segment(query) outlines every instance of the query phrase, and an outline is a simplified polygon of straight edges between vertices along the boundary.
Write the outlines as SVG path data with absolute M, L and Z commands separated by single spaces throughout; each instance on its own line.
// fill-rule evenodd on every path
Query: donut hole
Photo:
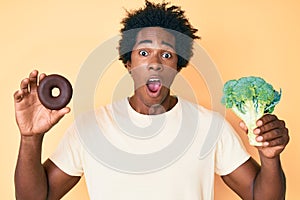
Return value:
M 57 87 L 53 87 L 51 91 L 52 98 L 53 97 L 58 97 L 60 94 L 60 89 Z

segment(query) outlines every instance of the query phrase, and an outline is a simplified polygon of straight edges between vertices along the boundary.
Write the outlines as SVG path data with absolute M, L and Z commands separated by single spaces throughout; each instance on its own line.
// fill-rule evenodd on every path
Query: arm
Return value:
M 46 199 L 48 187 L 47 182 L 47 176 L 41 163 L 41 151 L 42 141 L 43 135 L 38 135 L 40 136 L 35 136 L 31 137 L 21 136 L 21 141 L 17 163 L 15 173 L 15 185 L 16 199 Z
M 285 182 L 285 176 L 280 163 L 280 154 L 287 144 L 289 140 L 288 131 L 283 121 L 277 119 L 277 117 L 273 115 L 266 115 L 257 122 L 258 128 L 254 131 L 257 136 L 257 141 L 263 142 L 263 147 L 257 147 L 260 156 L 261 166 L 258 165 L 252 158 L 250 159 L 230 174 L 222 177 L 225 183 L 241 197 L 244 199 L 270 199 L 274 200 L 278 199 L 280 200 L 285 198 L 286 183 Z M 246 130 L 245 125 L 241 126 Z
M 260 156 L 260 160 L 261 158 L 262 165 L 261 169 L 256 178 L 254 186 L 254 199 L 261 199 L 264 197 L 269 197 L 269 199 L 285 199 L 286 187 L 285 175 L 282 169 L 279 156 L 276 157 L 271 159 L 267 158 L 262 158 L 265 156 L 261 155 Z M 268 198 L 263 198 L 266 199 Z
M 51 200 L 60 199 L 77 184 L 81 177 L 79 176 L 71 176 L 65 173 L 56 166 L 51 160 L 47 159 L 43 165 L 48 177 L 48 192 L 47 199 Z
M 42 166 L 41 161 L 41 156 L 42 136 L 38 136 L 34 138 L 21 137 L 21 142 L 17 164 L 15 173 L 15 177 L 16 199 L 59 199 L 67 193 L 81 178 L 76 176 L 71 176 L 65 173 L 58 168 L 53 162 L 48 159 Z
M 69 190 L 77 183 L 80 178 L 67 175 L 60 170 L 51 161 L 46 161 L 43 166 L 41 162 L 41 157 L 42 145 L 44 134 L 60 120 L 64 115 L 71 110 L 68 108 L 64 108 L 58 111 L 49 110 L 42 106 L 37 96 L 37 80 L 38 72 L 34 71 L 30 73 L 29 78 L 24 79 L 21 83 L 20 88 L 14 95 L 16 120 L 21 134 L 21 139 L 15 174 L 15 190 L 17 199 L 57 199 L 67 192 Z M 43 74 L 39 77 L 41 81 L 46 76 Z

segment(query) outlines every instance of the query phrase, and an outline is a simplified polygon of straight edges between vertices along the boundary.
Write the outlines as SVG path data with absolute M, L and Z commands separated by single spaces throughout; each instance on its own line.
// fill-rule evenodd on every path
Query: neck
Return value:
M 129 102 L 131 106 L 136 112 L 147 115 L 154 115 L 161 114 L 172 109 L 176 104 L 177 102 L 177 98 L 173 96 L 168 95 L 167 97 L 162 100 L 162 102 L 154 104 L 147 104 L 135 95 L 129 98 Z

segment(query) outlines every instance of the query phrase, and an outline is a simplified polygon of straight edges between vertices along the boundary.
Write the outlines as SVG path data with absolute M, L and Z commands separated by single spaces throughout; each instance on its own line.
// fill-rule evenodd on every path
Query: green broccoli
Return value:
M 274 111 L 275 105 L 279 103 L 281 96 L 281 89 L 279 93 L 274 89 L 272 85 L 268 83 L 263 79 L 259 77 L 249 76 L 251 77 L 243 77 L 237 80 L 230 80 L 225 83 L 223 90 L 222 104 L 224 104 L 227 108 L 231 108 L 237 116 L 241 118 L 244 121 L 248 128 L 248 136 L 250 144 L 254 146 L 261 146 L 262 144 L 256 141 L 256 135 L 252 132 L 256 127 L 256 121 L 264 115 L 264 113 L 271 113 Z

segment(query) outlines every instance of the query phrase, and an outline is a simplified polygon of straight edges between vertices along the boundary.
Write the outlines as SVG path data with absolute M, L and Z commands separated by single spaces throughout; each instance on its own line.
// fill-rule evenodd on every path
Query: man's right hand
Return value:
M 15 113 L 16 119 L 20 132 L 22 136 L 31 136 L 36 135 L 43 134 L 53 127 L 64 115 L 70 112 L 70 108 L 66 107 L 60 110 L 51 110 L 44 107 L 39 100 L 37 92 L 38 83 L 47 75 L 41 74 L 38 81 L 38 72 L 39 71 L 35 70 L 30 73 L 29 77 L 22 80 L 20 85 L 20 89 L 14 93 Z

